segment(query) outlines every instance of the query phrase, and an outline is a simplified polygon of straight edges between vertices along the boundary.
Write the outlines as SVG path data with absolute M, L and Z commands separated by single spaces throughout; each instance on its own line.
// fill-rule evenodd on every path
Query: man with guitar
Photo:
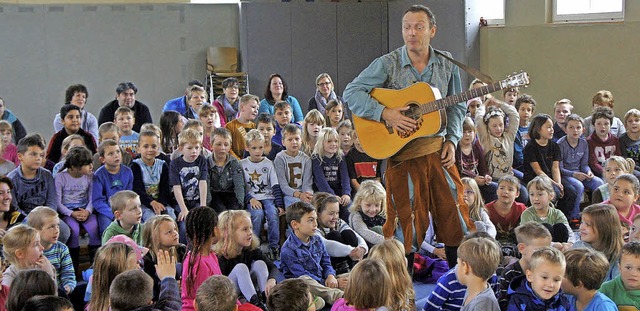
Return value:
M 387 196 L 387 220 L 382 230 L 386 238 L 393 237 L 398 221 L 404 237 L 405 253 L 411 255 L 407 257 L 412 262 L 412 248 L 422 242 L 429 224 L 429 211 L 432 216 L 438 241 L 444 243 L 449 266 L 455 266 L 457 258 L 457 248 L 463 237 L 463 226 L 468 230 L 474 230 L 475 226 L 468 216 L 468 207 L 462 198 L 463 187 L 457 170 L 454 164 L 455 147 L 462 135 L 462 122 L 467 108 L 463 101 L 457 101 L 441 110 L 442 125 L 436 125 L 434 134 L 416 138 L 403 144 L 399 151 L 389 158 L 386 174 Z M 458 68 L 439 53 L 451 53 L 435 51 L 430 45 L 430 41 L 436 34 L 436 18 L 427 6 L 413 5 L 405 13 L 402 20 L 402 33 L 405 45 L 376 59 L 345 88 L 344 95 L 353 113 L 361 118 L 385 123 L 390 132 L 394 130 L 402 138 L 412 135 L 419 128 L 433 125 L 423 124 L 422 113 L 413 118 L 407 116 L 408 107 L 386 107 L 369 94 L 374 88 L 403 89 L 419 81 L 427 82 L 446 96 L 460 93 L 462 89 Z M 382 137 L 372 137 L 380 145 L 384 146 L 386 140 Z M 362 135 L 356 122 L 356 128 L 362 142 Z

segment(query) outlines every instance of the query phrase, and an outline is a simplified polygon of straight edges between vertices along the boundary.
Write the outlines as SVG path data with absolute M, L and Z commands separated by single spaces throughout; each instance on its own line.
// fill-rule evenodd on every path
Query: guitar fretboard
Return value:
M 466 101 L 472 98 L 479 97 L 502 89 L 502 86 L 500 82 L 496 82 L 496 83 L 469 90 L 462 93 L 450 96 L 420 105 L 420 109 L 422 114 L 427 114 L 456 104 L 462 102 Z

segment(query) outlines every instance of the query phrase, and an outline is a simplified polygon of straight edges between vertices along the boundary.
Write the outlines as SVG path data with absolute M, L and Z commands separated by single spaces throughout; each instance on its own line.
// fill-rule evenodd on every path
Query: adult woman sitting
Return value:
M 265 98 L 260 101 L 259 113 L 267 113 L 274 116 L 274 104 L 281 101 L 286 101 L 291 105 L 293 117 L 293 122 L 302 122 L 304 118 L 299 102 L 295 97 L 288 95 L 286 83 L 279 74 L 272 74 L 269 78 L 267 87 L 264 94 Z
M 325 115 L 326 106 L 329 101 L 333 99 L 336 99 L 343 103 L 344 103 L 344 115 L 346 119 L 351 119 L 351 113 L 343 99 L 335 93 L 334 89 L 334 85 L 332 80 L 328 73 L 322 73 L 316 77 L 316 91 L 314 97 L 309 98 L 308 107 L 308 111 L 311 111 L 312 109 L 316 109 L 324 115 Z
M 20 224 L 24 220 L 25 216 L 18 211 L 11 205 L 12 201 L 12 196 L 11 192 L 13 185 L 10 179 L 4 176 L 0 177 L 0 242 L 8 230 L 15 225 Z
M 217 97 L 212 104 L 217 110 L 220 117 L 220 122 L 222 127 L 224 127 L 226 123 L 231 121 L 236 118 L 239 108 L 239 83 L 238 79 L 233 77 L 229 77 L 222 81 L 223 94 Z
M 80 128 L 92 135 L 96 144 L 98 144 L 98 122 L 96 117 L 92 114 L 84 109 L 88 96 L 87 88 L 81 84 L 75 84 L 68 87 L 65 92 L 65 104 L 73 104 L 81 109 L 81 123 Z M 54 117 L 53 125 L 54 133 L 59 132 L 63 127 L 62 121 L 59 113 Z
M 11 124 L 13 130 L 14 136 L 14 142 L 17 144 L 18 141 L 26 135 L 26 130 L 20 121 L 11 111 L 7 109 L 3 98 L 0 97 L 0 119 L 5 120 Z

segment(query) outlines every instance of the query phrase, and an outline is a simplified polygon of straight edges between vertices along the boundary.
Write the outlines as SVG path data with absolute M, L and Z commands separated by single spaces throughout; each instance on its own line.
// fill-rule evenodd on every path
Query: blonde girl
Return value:
M 107 311 L 110 309 L 109 296 L 109 288 L 114 278 L 119 274 L 126 271 L 139 268 L 136 252 L 132 247 L 123 243 L 116 242 L 103 245 L 97 252 L 95 261 L 93 267 L 94 271 L 91 282 L 91 297 L 87 309 L 90 311 Z
M 305 117 L 304 121 L 304 125 L 302 139 L 302 150 L 306 155 L 311 155 L 315 146 L 319 133 L 325 125 L 325 118 L 318 110 L 314 109 L 308 112 Z
M 391 281 L 391 286 L 389 291 L 390 295 L 390 303 L 387 307 L 392 311 L 411 310 L 415 310 L 415 293 L 413 287 L 412 281 L 407 269 L 407 261 L 405 255 L 403 244 L 394 239 L 389 239 L 373 247 L 370 252 L 368 258 L 373 259 L 378 259 L 384 262 Z
M 72 134 L 65 138 L 62 143 L 61 150 L 61 154 L 60 161 L 53 166 L 52 174 L 54 178 L 63 168 L 65 161 L 65 156 L 71 148 L 76 147 L 82 146 L 86 147 L 84 140 L 80 135 L 76 134 Z
M 348 207 L 351 203 L 351 186 L 347 168 L 342 151 L 339 146 L 339 137 L 337 131 L 332 128 L 328 127 L 321 130 L 314 148 L 312 155 L 312 166 L 314 185 L 314 190 L 329 193 L 338 196 L 340 205 L 340 218 L 347 221 L 349 216 Z
M 365 259 L 356 265 L 350 274 L 348 283 L 345 289 L 343 297 L 334 302 L 331 311 L 338 311 L 378 310 L 378 308 L 385 307 L 391 304 L 390 293 L 392 289 L 391 279 L 383 261 L 379 259 Z
M 371 180 L 367 180 L 362 182 L 359 189 L 354 198 L 353 203 L 350 208 L 349 224 L 353 230 L 363 238 L 369 247 L 382 243 L 385 239 L 382 233 L 382 227 L 386 220 L 386 191 L 379 181 Z
M 326 108 L 325 114 L 326 124 L 327 127 L 337 128 L 338 124 L 345 119 L 344 110 L 344 105 L 342 101 L 338 99 L 332 99 L 327 103 Z
M 19 271 L 36 268 L 47 272 L 55 282 L 56 273 L 54 268 L 43 254 L 44 249 L 40 242 L 40 235 L 35 229 L 25 225 L 18 225 L 8 230 L 2 240 L 2 249 L 5 259 L 11 264 L 2 275 L 2 285 L 10 286 Z
M 160 280 L 157 275 L 155 266 L 158 262 L 156 253 L 161 250 L 169 252 L 170 256 L 176 258 L 176 263 L 181 263 L 186 253 L 186 247 L 179 243 L 179 236 L 177 223 L 168 215 L 156 215 L 146 221 L 143 229 L 142 236 L 143 245 L 150 250 L 143 258 L 144 265 L 143 270 L 154 280 L 153 293 L 153 301 L 158 301 L 160 290 Z M 179 280 L 179 275 L 175 278 Z
M 478 185 L 474 178 L 465 177 L 461 179 L 464 189 L 463 193 L 465 202 L 469 207 L 469 216 L 475 223 L 477 231 L 483 231 L 488 233 L 494 239 L 497 233 L 495 225 L 491 221 L 484 207 L 484 202 Z
M 610 196 L 611 196 L 610 200 L 605 201 L 602 203 L 613 205 L 617 211 L 621 222 L 625 223 L 629 226 L 633 225 L 633 220 L 636 215 L 640 214 L 640 206 L 636 202 L 638 201 L 640 190 L 640 183 L 637 177 L 631 174 L 622 174 L 616 178 Z
M 276 279 L 281 277 L 281 273 L 271 260 L 264 255 L 259 247 L 259 239 L 254 235 L 250 215 L 246 210 L 228 210 L 221 213 L 219 217 L 218 227 L 222 239 L 213 247 L 219 258 L 219 263 L 222 274 L 228 276 L 236 285 L 242 294 L 250 303 L 260 307 L 266 305 L 266 297 L 271 293 L 271 289 L 276 285 Z
M 537 176 L 528 183 L 527 187 L 531 204 L 521 215 L 520 225 L 529 222 L 535 222 L 543 224 L 551 233 L 553 242 L 565 243 L 566 242 L 573 242 L 572 234 L 572 230 L 564 214 L 559 209 L 555 208 L 552 202 L 555 194 L 551 181 L 547 176 Z
M 617 211 L 612 205 L 606 204 L 594 204 L 585 208 L 582 213 L 582 222 L 579 227 L 580 241 L 573 244 L 572 248 L 585 247 L 593 249 L 602 253 L 608 260 L 610 266 L 605 281 L 613 279 L 619 275 L 619 268 L 618 264 L 624 242 L 620 222 Z
M 603 176 L 606 181 L 607 182 L 593 191 L 592 198 L 592 203 L 599 203 L 608 200 L 615 180 L 619 175 L 624 174 L 632 174 L 635 163 L 632 159 L 628 158 L 626 159 L 620 156 L 612 156 L 604 162 L 604 176 Z

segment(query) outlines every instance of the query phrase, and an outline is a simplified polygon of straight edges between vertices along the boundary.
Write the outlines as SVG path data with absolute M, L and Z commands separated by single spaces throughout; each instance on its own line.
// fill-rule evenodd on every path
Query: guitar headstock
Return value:
M 528 74 L 525 72 L 519 72 L 521 73 L 514 74 L 499 82 L 501 86 L 502 89 L 518 87 L 527 85 L 530 83 Z

